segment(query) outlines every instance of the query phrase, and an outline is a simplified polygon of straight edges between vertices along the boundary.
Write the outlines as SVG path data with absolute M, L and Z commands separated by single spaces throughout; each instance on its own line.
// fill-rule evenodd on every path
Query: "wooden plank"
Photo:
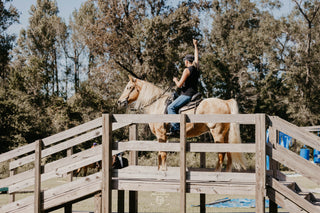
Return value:
M 120 149 L 121 150 L 145 151 L 165 151 L 180 152 L 180 144 L 176 142 L 159 143 L 158 141 L 137 141 L 133 140 L 133 141 L 113 143 L 113 149 L 116 150 Z M 255 153 L 256 149 L 255 144 L 232 144 L 210 143 L 191 143 L 187 142 L 186 148 L 188 152 L 238 152 Z
M 57 142 L 63 140 L 73 137 L 79 134 L 80 133 L 102 126 L 102 119 L 101 117 L 83 124 L 72 128 L 62 132 L 56 134 L 42 139 L 45 146 L 47 146 Z
M 205 114 L 199 115 L 189 114 L 191 115 L 187 115 L 187 122 L 192 123 L 230 123 L 249 124 L 255 124 L 255 116 L 252 114 L 209 114 L 211 115 Z
M 180 180 L 180 167 L 167 167 L 167 171 L 158 171 L 156 166 L 130 166 L 122 169 L 114 170 L 112 176 L 121 179 L 147 179 L 170 180 Z M 255 173 L 247 173 L 225 172 L 216 172 L 212 169 L 196 169 L 188 168 L 187 171 L 186 179 L 193 181 L 206 181 L 229 182 L 243 182 L 247 183 L 248 182 L 255 183 Z
M 205 114 L 207 115 L 187 115 L 187 122 L 192 123 L 231 123 L 229 122 L 244 124 L 255 124 L 254 115 L 246 114 L 236 114 L 238 115 L 232 114 L 233 115 L 227 114 L 209 114 L 211 115 Z M 157 114 L 152 115 L 148 114 L 114 114 L 113 116 L 114 122 L 123 123 L 127 122 L 136 123 L 164 123 L 179 122 L 180 116 L 180 115 Z
M 295 153 L 289 150 L 288 150 L 280 145 L 276 145 L 276 149 L 272 149 L 272 158 L 280 163 L 285 165 L 291 169 L 297 172 L 303 176 L 320 185 L 320 181 L 319 177 L 320 171 L 320 167 L 315 164 L 312 163 L 301 157 Z
M 34 213 L 39 213 L 42 211 L 41 198 L 41 163 L 42 155 L 41 157 L 42 146 L 42 142 L 43 141 L 40 140 L 36 141 L 35 152 L 35 163 L 34 161 L 35 167 L 35 171 L 34 175 L 35 179 L 34 188 Z
M 280 193 L 287 199 L 288 199 L 299 207 L 300 207 L 306 211 L 309 212 L 320 212 L 320 208 L 319 206 L 315 206 L 311 203 L 305 199 L 301 197 L 293 191 L 279 182 L 275 179 L 271 177 L 268 177 L 267 181 L 268 185 L 274 189 L 276 191 Z
M 47 210 L 56 206 L 60 206 L 68 202 L 71 202 L 85 196 L 96 193 L 101 190 L 101 173 L 97 173 L 84 178 L 82 178 L 72 182 L 67 183 L 51 189 L 47 190 L 43 192 L 43 210 Z M 33 204 L 34 200 L 33 195 L 9 204 L 5 205 L 0 208 L 0 212 L 24 212 L 22 213 L 29 212 L 33 212 Z
M 267 189 L 267 195 L 269 198 L 271 202 L 271 200 L 274 201 L 272 202 L 277 204 L 277 209 L 274 208 L 269 210 L 270 213 L 274 213 L 278 212 L 278 205 L 285 209 L 286 210 L 291 213 L 308 213 L 302 209 L 294 203 L 289 200 L 284 196 L 280 193 L 269 187 Z
M 299 127 L 307 131 L 311 132 L 315 132 L 320 131 L 320 126 L 310 126 L 306 127 Z
M 61 164 L 61 167 L 46 173 L 42 174 L 41 178 L 42 180 L 43 181 L 48 180 L 52 178 L 60 177 L 64 174 L 71 172 L 77 169 L 91 164 L 95 162 L 97 162 L 97 156 L 95 155 L 88 158 L 83 158 L 82 160 L 78 159 L 77 158 L 78 161 L 71 163 L 70 161 L 69 164 L 65 162 L 66 165 L 62 166 Z M 10 185 L 9 191 L 10 193 L 20 191 L 25 188 L 32 186 L 34 183 L 34 177 L 30 177 L 30 178 L 24 180 L 11 186 Z M 101 158 L 101 155 L 98 157 Z
M 320 137 L 314 134 L 309 132 L 302 128 L 298 127 L 297 126 L 277 117 L 273 116 L 269 116 L 270 121 L 271 119 L 272 125 L 273 127 L 282 132 L 300 141 L 306 145 L 307 145 L 315 149 L 320 150 Z
M 185 114 L 181 114 L 180 117 L 180 211 L 181 213 L 185 213 L 186 211 L 186 116 Z
M 102 134 L 102 127 L 98 129 L 94 130 L 79 136 L 66 141 L 66 142 L 61 143 L 43 150 L 43 154 L 42 152 L 43 157 L 47 157 L 48 156 L 59 152 L 80 144 L 87 141 L 101 136 Z M 10 169 L 13 169 L 34 161 L 34 154 L 32 154 L 25 157 L 19 159 L 10 163 Z
M 231 184 L 223 182 L 188 182 L 187 180 L 186 187 L 186 193 L 194 193 L 217 194 L 226 195 L 224 194 L 237 195 L 254 195 L 255 189 L 255 184 L 249 183 L 235 183 Z M 161 192 L 173 192 L 180 193 L 180 184 L 178 181 L 148 180 L 140 180 L 117 179 L 113 179 L 113 189 L 124 190 L 148 191 Z
M 95 208 L 94 212 L 97 213 L 101 213 L 102 211 L 102 206 L 101 193 L 99 193 L 95 195 L 94 198 L 94 208 Z
M 103 146 L 102 151 L 102 212 L 105 213 L 112 213 L 112 190 L 111 186 L 112 178 L 111 177 L 112 173 L 112 118 L 111 114 L 103 114 L 103 129 L 102 142 Z
M 8 152 L 4 153 L 0 155 L 0 162 L 3 162 L 19 156 L 26 154 L 35 150 L 35 142 L 34 142 L 27 145 L 22 146 Z
M 256 188 L 255 192 L 256 204 L 256 212 L 261 212 L 261 213 L 265 212 L 265 198 L 266 190 L 265 186 L 266 180 L 265 181 L 266 176 L 266 172 L 265 174 L 266 168 L 266 143 L 266 139 L 265 114 L 258 114 L 255 116 L 256 126 L 255 124 L 256 136 Z
M 44 173 L 48 173 L 57 169 L 60 169 L 67 165 L 75 163 L 82 160 L 93 156 L 97 156 L 100 161 L 99 156 L 95 153 L 101 153 L 101 145 L 100 145 L 90 149 L 86 150 L 79 153 L 73 154 L 72 156 L 55 161 L 44 165 Z M 9 186 L 13 184 L 18 183 L 34 176 L 34 169 L 32 169 L 25 172 L 20 173 L 8 178 L 2 179 L 0 181 L 0 186 Z

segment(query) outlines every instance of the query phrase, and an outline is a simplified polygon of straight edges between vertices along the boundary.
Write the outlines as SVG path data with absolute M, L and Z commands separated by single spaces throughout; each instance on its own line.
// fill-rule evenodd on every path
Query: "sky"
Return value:
M 27 28 L 28 24 L 28 20 L 30 16 L 29 12 L 32 4 L 35 5 L 37 1 L 38 0 L 13 0 L 12 5 L 17 8 L 17 9 L 20 13 L 20 24 L 15 24 L 11 26 L 8 30 L 8 33 L 12 33 L 17 35 L 18 36 L 21 29 L 22 28 Z M 68 23 L 69 19 L 69 18 L 74 10 L 75 9 L 79 9 L 82 3 L 83 3 L 87 0 L 56 0 L 58 5 L 59 11 L 59 16 L 63 18 L 66 23 Z M 282 15 L 287 15 L 294 5 L 294 3 L 290 0 L 282 0 L 283 4 L 283 5 L 282 9 L 274 12 L 275 17 L 279 17 Z M 178 1 L 180 0 L 171 0 L 173 2 Z

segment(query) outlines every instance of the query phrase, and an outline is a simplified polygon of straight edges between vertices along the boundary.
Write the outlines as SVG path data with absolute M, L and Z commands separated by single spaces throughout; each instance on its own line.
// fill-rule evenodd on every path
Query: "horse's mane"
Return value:
M 158 98 L 159 98 L 164 95 L 164 90 L 151 83 L 141 80 L 142 84 L 138 99 L 135 102 L 134 108 L 137 109 L 138 109 L 152 103 L 153 102 Z

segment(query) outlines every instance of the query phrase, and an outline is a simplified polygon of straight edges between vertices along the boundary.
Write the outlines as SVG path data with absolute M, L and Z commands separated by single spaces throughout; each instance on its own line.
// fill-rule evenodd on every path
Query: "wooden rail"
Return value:
M 279 164 L 282 163 L 320 185 L 318 177 L 320 173 L 319 167 L 314 165 L 288 150 L 278 145 L 278 137 L 279 131 L 291 136 L 305 144 L 320 151 L 320 139 L 309 131 L 319 131 L 312 127 L 302 128 L 291 124 L 279 118 L 263 114 L 239 115 L 119 115 L 104 114 L 102 117 L 87 123 L 55 135 L 42 139 L 44 147 L 42 148 L 35 142 L 4 154 L 0 155 L 0 162 L 11 160 L 10 165 L 10 171 L 16 171 L 20 167 L 28 163 L 35 162 L 35 168 L 20 173 L 12 172 L 12 176 L 0 180 L 0 187 L 9 186 L 9 193 L 15 193 L 33 185 L 36 192 L 32 198 L 27 198 L 11 203 L 0 208 L 0 212 L 21 212 L 51 210 L 64 207 L 66 212 L 73 211 L 68 205 L 101 192 L 101 196 L 96 196 L 98 212 L 111 212 L 112 206 L 112 189 L 118 190 L 118 212 L 124 212 L 124 190 L 129 190 L 129 206 L 130 212 L 138 212 L 138 196 L 137 191 L 157 191 L 180 192 L 180 212 L 186 212 L 186 193 L 200 193 L 202 206 L 200 211 L 205 213 L 204 202 L 206 193 L 254 194 L 256 198 L 256 212 L 265 212 L 265 198 L 266 194 L 271 200 L 270 212 L 276 212 L 277 203 L 290 210 L 298 209 L 309 212 L 319 208 L 290 193 L 281 182 L 285 177 L 279 170 Z M 186 141 L 185 124 L 190 123 L 235 123 L 255 126 L 255 143 L 235 144 L 193 143 Z M 220 173 L 211 171 L 205 168 L 186 168 L 186 152 L 222 152 L 255 153 L 256 157 L 255 173 Z M 132 124 L 149 123 L 162 123 L 164 122 L 180 122 L 181 127 L 180 142 L 159 143 L 155 141 L 137 141 L 137 129 L 135 125 L 130 126 L 129 142 L 112 142 L 112 131 Z M 169 167 L 167 172 L 159 172 L 156 167 L 142 167 L 137 165 L 137 151 L 161 151 L 180 152 L 180 167 Z M 103 170 L 85 178 L 71 182 L 55 188 L 42 191 L 40 182 L 57 177 L 102 160 Z M 67 157 L 42 165 L 40 159 L 67 150 L 77 145 L 102 136 L 102 145 L 74 154 L 70 153 Z M 130 158 L 131 166 L 121 170 L 111 170 L 111 155 L 126 150 L 131 151 Z M 271 170 L 266 172 L 266 153 L 270 156 Z M 266 147 L 266 129 L 268 125 L 270 129 L 270 142 Z
M 320 173 L 320 167 L 310 162 L 293 152 L 283 147 L 279 143 L 279 133 L 280 131 L 290 136 L 304 144 L 315 149 L 320 150 L 320 138 L 314 134 L 308 131 L 317 131 L 318 127 L 308 127 L 304 128 L 298 127 L 286 121 L 279 118 L 280 117 L 268 116 L 269 124 L 269 134 L 270 142 L 267 146 L 266 152 L 270 159 L 270 167 L 272 171 L 268 176 L 267 187 L 268 185 L 267 195 L 270 199 L 271 205 L 270 212 L 278 212 L 276 203 L 293 212 L 320 212 L 320 207 L 313 204 L 304 198 L 299 197 L 299 195 L 286 187 L 279 182 L 283 176 L 279 171 L 279 165 L 283 164 L 303 176 L 320 185 L 319 175 Z

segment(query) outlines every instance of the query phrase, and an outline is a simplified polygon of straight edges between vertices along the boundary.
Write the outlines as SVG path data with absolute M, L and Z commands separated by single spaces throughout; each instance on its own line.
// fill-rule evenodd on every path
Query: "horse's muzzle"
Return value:
M 120 100 L 117 101 L 118 107 L 126 107 L 128 104 L 128 100 L 126 99 L 122 101 Z

